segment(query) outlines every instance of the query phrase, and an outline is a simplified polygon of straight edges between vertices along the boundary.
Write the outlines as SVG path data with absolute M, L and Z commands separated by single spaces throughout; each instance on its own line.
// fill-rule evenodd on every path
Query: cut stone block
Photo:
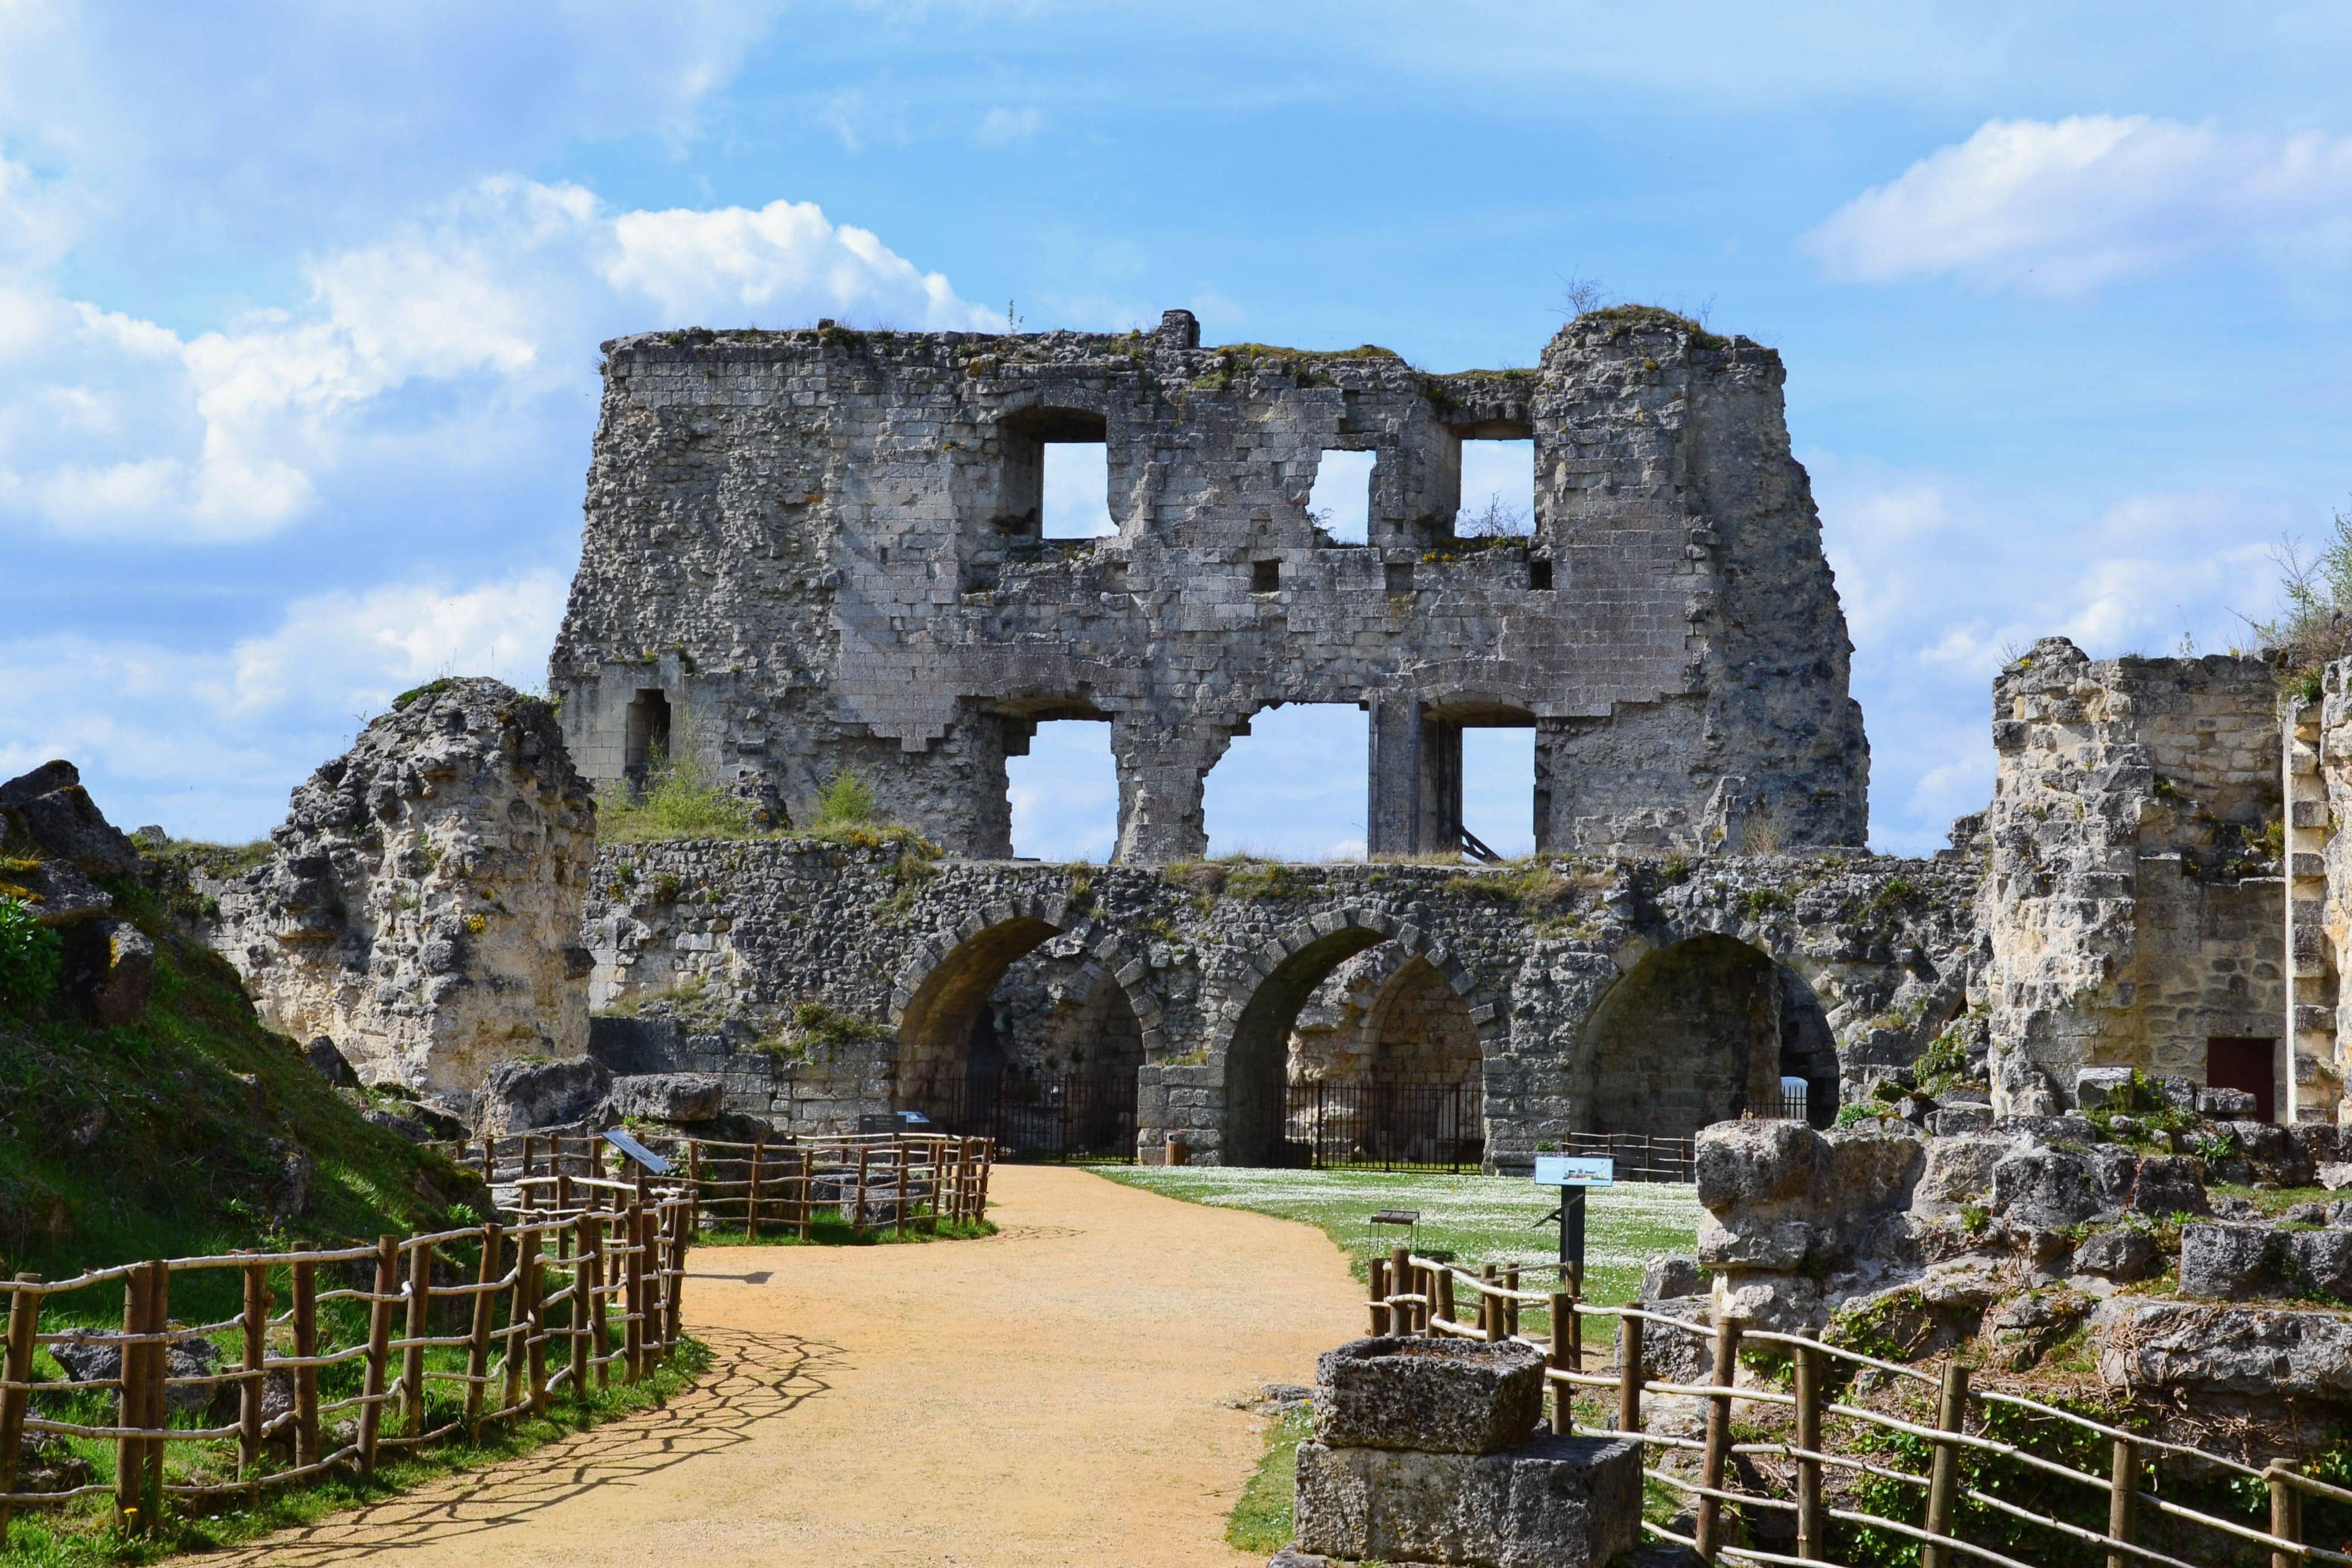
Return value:
M 1544 1362 L 1540 1352 L 1521 1343 L 1453 1341 L 1407 1336 L 1381 1336 L 1352 1341 L 1318 1358 L 1314 1404 L 1316 1438 L 1335 1448 L 1419 1450 L 1431 1453 L 1486 1454 L 1510 1448 L 1532 1432 L 1541 1414 Z
M 1639 1541 L 1642 1499 L 1640 1445 L 1624 1439 L 1543 1436 L 1508 1452 L 1486 1455 L 1416 1453 L 1303 1443 L 1297 1451 L 1297 1547 L 1299 1552 L 1350 1560 L 1464 1564 L 1471 1568 L 1600 1568 Z

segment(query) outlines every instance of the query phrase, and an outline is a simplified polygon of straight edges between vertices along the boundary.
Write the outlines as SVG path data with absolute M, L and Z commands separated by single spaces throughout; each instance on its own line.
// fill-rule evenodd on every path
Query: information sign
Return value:
M 673 1168 L 671 1162 L 648 1148 L 625 1130 L 615 1128 L 604 1131 L 603 1137 L 653 1175 L 663 1176 L 669 1174 Z
M 1535 1184 L 1539 1186 L 1591 1187 L 1613 1186 L 1613 1158 L 1574 1156 L 1538 1154 L 1535 1158 Z

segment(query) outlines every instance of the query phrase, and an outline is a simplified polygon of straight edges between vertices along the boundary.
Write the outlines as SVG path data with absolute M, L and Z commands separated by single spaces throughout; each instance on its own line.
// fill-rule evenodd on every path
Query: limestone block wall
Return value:
M 1538 737 L 1538 841 L 1554 851 L 1677 850 L 1863 841 L 1867 750 L 1847 685 L 1849 645 L 1804 473 L 1790 455 L 1778 355 L 1744 338 L 1718 338 L 1664 311 L 1599 311 L 1562 329 L 1534 370 L 1428 376 L 1380 349 L 1321 355 L 1245 345 L 1205 350 L 1183 311 L 1150 334 L 671 331 L 609 342 L 581 565 L 550 671 L 573 750 L 593 779 L 640 767 L 655 735 L 797 821 L 840 770 L 865 772 L 889 814 L 960 855 L 1010 853 L 1003 764 L 1046 718 L 1107 721 L 1119 780 L 1121 859 L 1161 864 L 1202 853 L 1202 781 L 1254 714 L 1277 702 L 1358 702 L 1371 712 L 1368 830 L 1376 852 L 1451 852 L 1459 842 L 1459 735 L 1465 725 L 1532 726 Z M 1455 538 L 1462 442 L 1531 438 L 1536 517 L 1525 541 Z M 1115 538 L 1072 541 L 1042 538 L 1040 475 L 1047 444 L 1102 441 Z M 1325 452 L 1374 452 L 1367 543 L 1343 546 L 1320 530 L 1307 504 Z
M 1989 855 L 1979 914 L 1990 953 L 1989 988 L 1996 1107 L 2032 1113 L 2071 1103 L 2076 1072 L 2084 1066 L 2137 1066 L 2203 1081 L 2210 1039 L 2278 1037 L 2286 999 L 2278 867 L 2264 841 L 2283 812 L 2275 674 L 2263 660 L 2236 657 L 2091 660 L 2063 638 L 2046 638 L 1998 675 L 1993 689 L 1996 791 L 1981 833 Z
M 728 1078 L 732 1109 L 812 1129 L 840 1126 L 854 1112 L 944 1103 L 971 1067 L 975 1026 L 988 1009 L 1006 1034 L 1100 1046 L 1104 1019 L 1130 1018 L 1139 1057 L 1139 1143 L 1148 1151 L 1179 1129 L 1204 1157 L 1267 1164 L 1279 1153 L 1283 1087 L 1318 1070 L 1297 1027 L 1324 988 L 1373 977 L 1367 1017 L 1382 1005 L 1475 1045 L 1490 1165 L 1523 1166 L 1539 1145 L 1595 1126 L 1597 1082 L 1622 1055 L 1655 1050 L 1644 1020 L 1607 1028 L 1603 1000 L 1647 960 L 1675 963 L 1704 939 L 1745 945 L 1766 972 L 1798 988 L 1818 1023 L 1829 1091 L 1864 1092 L 1876 1074 L 1913 1061 L 1963 1003 L 1978 961 L 1970 913 L 1975 873 L 1958 857 L 1916 862 L 1848 854 L 1675 861 L 1582 857 L 1493 870 L 1405 864 L 1109 866 L 908 860 L 898 850 L 773 841 L 605 847 L 595 863 L 583 937 L 595 956 L 591 989 L 599 1012 L 624 1010 L 677 1044 L 678 1064 Z M 887 1038 L 843 1043 L 843 1019 Z
M 520 1055 L 576 1056 L 586 1049 L 588 956 L 579 938 L 594 829 L 593 799 L 568 758 L 551 706 L 486 678 L 439 682 L 409 695 L 296 789 L 267 863 L 213 890 L 220 911 L 205 936 L 236 967 L 265 1021 L 302 1041 L 329 1036 L 364 1080 L 463 1100 L 493 1065 Z

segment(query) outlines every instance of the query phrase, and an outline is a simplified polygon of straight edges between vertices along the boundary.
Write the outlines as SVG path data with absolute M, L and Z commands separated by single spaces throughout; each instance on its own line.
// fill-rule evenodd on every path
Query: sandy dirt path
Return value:
M 1339 1253 L 1306 1226 L 1164 1199 L 1072 1169 L 1012 1166 L 992 1178 L 999 1235 L 981 1241 L 853 1249 L 706 1249 L 689 1255 L 685 1319 L 719 1357 L 712 1375 L 672 1405 L 553 1445 L 529 1458 L 439 1483 L 210 1561 L 319 1565 L 377 1557 L 407 1565 L 610 1564 L 616 1568 L 733 1568 L 736 1564 L 1208 1565 L 1234 1568 L 1247 1560 L 1222 1542 L 1224 1517 L 1263 1450 L 1258 1423 L 1242 1407 L 1265 1382 L 1309 1382 L 1316 1354 L 1361 1330 L 1362 1308 Z

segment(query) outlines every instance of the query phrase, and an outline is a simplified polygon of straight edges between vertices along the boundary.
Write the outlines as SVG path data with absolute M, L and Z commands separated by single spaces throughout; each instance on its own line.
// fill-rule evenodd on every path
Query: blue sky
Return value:
M 1531 363 L 1561 319 L 1567 279 L 1696 312 L 1784 353 L 1790 427 L 1819 497 L 1873 744 L 1873 843 L 1920 852 L 1990 793 L 1987 686 L 2005 645 L 2063 632 L 2099 654 L 2228 647 L 2275 595 L 2270 546 L 2347 504 L 2347 273 L 2352 273 L 2352 16 L 2339 7 L 2088 6 L 711 5 L 73 6 L 0 0 L 0 767 L 73 757 L 117 821 L 242 839 L 278 821 L 289 789 L 400 688 L 452 670 L 537 683 L 575 556 L 601 338 L 658 326 L 792 325 L 823 314 L 875 325 L 1124 328 L 1188 306 L 1210 340 L 1388 345 L 1432 370 Z M 1210 781 L 1213 847 L 1341 853 L 1362 839 L 1361 717 L 1349 709 L 1265 714 Z M 1100 853 L 1110 799 L 1099 736 L 1047 734 L 1013 781 L 1022 852 Z M 1494 736 L 1473 759 L 1473 827 L 1524 835 L 1525 747 Z

